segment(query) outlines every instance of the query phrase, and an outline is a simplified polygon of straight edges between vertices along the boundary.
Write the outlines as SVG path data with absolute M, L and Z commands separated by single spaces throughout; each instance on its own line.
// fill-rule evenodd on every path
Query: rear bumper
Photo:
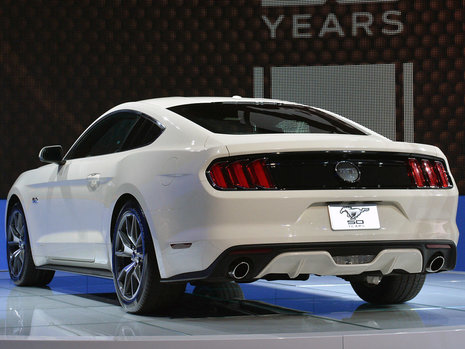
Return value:
M 180 274 L 161 280 L 166 282 L 203 280 L 214 281 L 235 280 L 230 274 L 233 267 L 245 261 L 250 267 L 246 276 L 236 281 L 249 282 L 260 278 L 269 279 L 281 279 L 306 278 L 310 274 L 347 276 L 368 273 L 380 273 L 384 275 L 397 272 L 404 273 L 426 273 L 428 263 L 437 256 L 444 256 L 444 265 L 437 271 L 444 271 L 454 269 L 456 261 L 456 246 L 453 241 L 445 240 L 428 240 L 426 241 L 403 241 L 347 242 L 308 244 L 273 244 L 237 246 L 230 248 L 224 252 L 205 270 L 190 273 Z M 368 257 L 367 261 L 359 264 L 351 262 L 350 256 L 361 256 Z
M 422 270 L 422 255 L 418 249 L 385 249 L 378 254 L 371 262 L 361 263 L 356 263 L 350 262 L 350 259 L 361 258 L 358 256 L 343 256 L 342 260 L 347 260 L 345 264 L 335 260 L 327 251 L 299 252 L 290 252 L 281 254 L 275 257 L 256 277 L 261 278 L 271 274 L 279 274 L 288 275 L 289 278 L 295 278 L 303 274 L 332 275 L 356 275 L 368 272 L 379 272 L 385 275 L 392 273 L 395 270 L 401 270 L 410 273 L 420 273 Z M 370 259 L 372 255 L 368 255 Z
M 206 270 L 225 252 L 236 246 L 261 246 L 266 245 L 289 246 L 323 246 L 327 243 L 337 246 L 347 243 L 354 246 L 385 241 L 409 241 L 415 243 L 419 241 L 451 241 L 456 244 L 458 240 L 458 231 L 456 223 L 457 197 L 457 188 L 442 190 L 339 190 L 317 191 L 282 191 L 224 192 L 213 189 L 207 181 L 204 187 L 190 192 L 181 205 L 173 205 L 171 209 L 153 211 L 152 222 L 157 222 L 150 230 L 155 233 L 153 240 L 158 242 L 160 249 L 157 253 L 162 278 L 167 279 L 177 275 Z M 327 208 L 331 204 L 376 204 L 379 216 L 380 228 L 368 230 L 333 230 Z M 171 244 L 192 244 L 188 249 L 172 249 Z

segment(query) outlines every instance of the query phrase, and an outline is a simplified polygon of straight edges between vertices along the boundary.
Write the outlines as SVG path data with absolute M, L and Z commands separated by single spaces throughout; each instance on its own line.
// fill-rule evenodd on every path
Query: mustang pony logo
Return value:
M 369 210 L 369 208 L 358 208 L 349 206 L 345 206 L 341 208 L 340 213 L 341 214 L 346 213 L 349 220 L 355 220 L 364 212 L 370 211 Z

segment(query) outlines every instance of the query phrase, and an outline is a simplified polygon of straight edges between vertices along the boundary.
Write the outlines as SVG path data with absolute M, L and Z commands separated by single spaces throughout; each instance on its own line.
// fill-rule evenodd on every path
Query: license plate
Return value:
M 357 230 L 380 229 L 380 225 L 377 207 L 377 204 L 364 204 L 360 205 L 328 205 L 331 227 L 334 230 Z

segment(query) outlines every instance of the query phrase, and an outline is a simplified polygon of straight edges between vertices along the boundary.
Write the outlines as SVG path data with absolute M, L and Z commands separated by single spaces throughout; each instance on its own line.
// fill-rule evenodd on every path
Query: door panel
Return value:
M 114 161 L 118 154 L 112 154 L 96 157 L 70 160 L 58 170 L 57 166 L 55 181 L 51 181 L 41 202 L 42 209 L 44 213 L 44 226 L 41 230 L 43 232 L 38 242 L 42 253 L 48 257 L 50 263 L 71 262 L 94 263 L 96 254 L 101 255 L 102 249 L 106 249 L 103 220 L 106 212 L 105 200 L 114 174 Z

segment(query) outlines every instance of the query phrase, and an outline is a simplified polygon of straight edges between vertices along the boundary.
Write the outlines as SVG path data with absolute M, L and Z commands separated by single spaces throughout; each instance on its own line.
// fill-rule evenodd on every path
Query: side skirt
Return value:
M 47 270 L 61 271 L 79 274 L 83 275 L 100 277 L 108 279 L 113 279 L 113 275 L 111 271 L 104 269 L 85 268 L 81 267 L 64 266 L 60 265 L 55 265 L 49 264 L 51 265 L 44 265 L 36 268 L 38 269 Z

